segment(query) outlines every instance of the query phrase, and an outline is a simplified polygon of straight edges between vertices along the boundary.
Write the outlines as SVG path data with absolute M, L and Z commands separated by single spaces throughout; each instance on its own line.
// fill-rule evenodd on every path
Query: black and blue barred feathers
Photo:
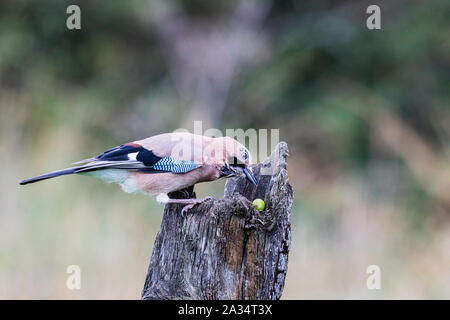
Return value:
M 200 166 L 199 164 L 192 161 L 184 160 L 180 160 L 174 159 L 170 157 L 163 157 L 151 167 L 156 170 L 177 173 L 185 173 L 193 170 L 199 167 Z

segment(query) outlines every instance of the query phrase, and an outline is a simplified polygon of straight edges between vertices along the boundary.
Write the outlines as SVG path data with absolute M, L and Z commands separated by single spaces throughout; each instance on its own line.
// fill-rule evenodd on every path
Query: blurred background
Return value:
M 450 299 L 450 1 L 342 1 L 320 0 L 262 1 L 243 0 L 201 1 L 172 0 L 166 1 L 36 1 L 2 0 L 0 4 L 0 191 L 0 299 L 139 299 L 163 207 L 144 195 L 123 193 L 120 187 L 82 176 L 65 177 L 24 187 L 17 184 L 20 180 L 67 166 L 122 143 L 181 128 L 192 130 L 194 120 L 203 120 L 203 128 L 280 129 L 280 139 L 290 144 L 288 171 L 296 195 L 292 213 L 292 242 L 284 299 L 355 298 L 378 299 Z M 366 9 L 371 3 L 381 6 L 381 30 L 366 29 Z M 66 29 L 66 7 L 77 3 L 81 9 L 81 30 Z M 381 290 L 366 289 L 366 268 L 373 263 L 381 268 Z M 81 290 L 67 290 L 68 265 L 81 266 Z M 197 195 L 223 196 L 224 181 L 196 187 Z

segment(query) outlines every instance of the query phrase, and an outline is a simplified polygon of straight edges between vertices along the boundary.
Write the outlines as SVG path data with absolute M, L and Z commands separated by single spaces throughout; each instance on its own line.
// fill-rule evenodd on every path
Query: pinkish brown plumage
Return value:
M 59 176 L 77 173 L 96 177 L 108 182 L 113 182 L 119 184 L 125 192 L 141 192 L 151 195 L 156 195 L 159 202 L 166 203 L 182 203 L 187 205 L 183 211 L 204 200 L 205 199 L 170 199 L 168 194 L 172 192 L 182 190 L 201 182 L 213 181 L 223 177 L 227 177 L 235 175 L 245 175 L 251 183 L 256 184 L 257 182 L 249 166 L 251 162 L 251 156 L 247 149 L 237 141 L 228 137 L 213 138 L 182 132 L 162 134 L 124 144 L 108 150 L 96 157 L 77 162 L 78 166 L 52 172 L 26 180 L 20 181 L 22 185 L 39 181 Z
M 187 188 L 197 183 L 217 180 L 219 177 L 219 171 L 212 166 L 207 165 L 198 168 L 190 172 L 177 174 L 177 173 L 166 172 L 157 174 L 142 174 L 139 172 L 130 172 L 130 178 L 136 182 L 140 190 L 151 195 L 166 194 Z

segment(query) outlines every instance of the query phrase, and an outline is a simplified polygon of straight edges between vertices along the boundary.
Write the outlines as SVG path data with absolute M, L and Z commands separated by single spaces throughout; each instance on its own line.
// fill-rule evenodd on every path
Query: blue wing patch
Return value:
M 152 168 L 156 170 L 161 171 L 177 173 L 185 173 L 193 170 L 201 166 L 199 164 L 192 161 L 184 160 L 180 160 L 174 159 L 170 157 L 164 157 L 159 160 L 159 161 L 154 164 L 153 164 Z

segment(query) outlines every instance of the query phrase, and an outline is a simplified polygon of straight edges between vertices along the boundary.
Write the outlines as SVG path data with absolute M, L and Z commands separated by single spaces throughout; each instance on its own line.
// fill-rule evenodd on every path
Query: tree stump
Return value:
M 280 142 L 271 155 L 262 163 L 254 165 L 252 168 L 259 181 L 257 186 L 251 185 L 245 178 L 237 177 L 229 178 L 226 184 L 224 198 L 209 200 L 188 211 L 183 218 L 180 213 L 183 205 L 171 204 L 165 206 L 162 222 L 155 241 L 141 299 L 278 299 L 282 296 L 287 268 L 291 236 L 290 213 L 293 200 L 293 192 L 288 180 L 286 161 L 288 150 L 286 142 Z M 251 202 L 259 197 L 265 201 L 266 207 L 264 211 L 256 211 Z

